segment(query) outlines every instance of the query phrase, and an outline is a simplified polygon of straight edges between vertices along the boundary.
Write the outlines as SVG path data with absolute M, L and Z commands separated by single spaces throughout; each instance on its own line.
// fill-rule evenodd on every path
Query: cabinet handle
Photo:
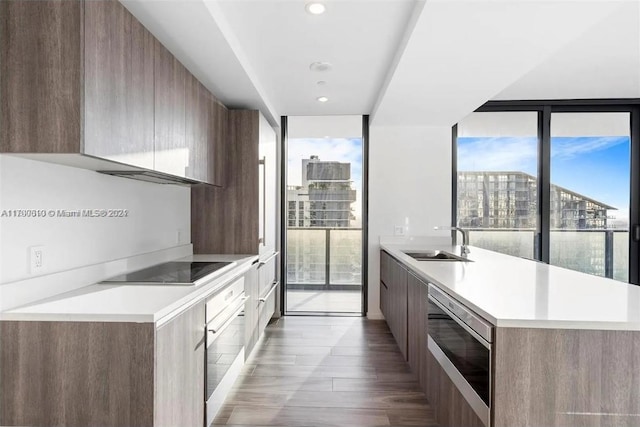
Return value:
M 262 235 L 259 239 L 259 243 L 266 246 L 266 157 L 261 158 L 258 165 L 262 167 L 262 173 L 263 177 L 262 184 L 262 195 L 263 193 L 262 202 L 262 211 L 263 213 L 262 218 L 263 226 L 262 231 Z
M 279 253 L 280 252 L 276 251 L 272 254 L 269 257 L 263 261 L 259 261 L 258 268 L 259 268 L 265 265 L 266 264 L 279 254 Z
M 387 285 L 383 282 L 381 281 L 380 283 L 386 288 L 384 289 L 388 289 Z
M 267 299 L 268 299 L 278 286 L 279 285 L 279 281 L 274 281 L 271 288 L 267 294 L 262 298 L 259 298 L 259 302 L 261 303 L 265 303 Z

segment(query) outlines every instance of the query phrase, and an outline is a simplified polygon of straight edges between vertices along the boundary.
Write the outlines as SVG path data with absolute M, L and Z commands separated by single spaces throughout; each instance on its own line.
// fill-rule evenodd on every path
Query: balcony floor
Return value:
M 347 313 L 360 313 L 362 309 L 361 304 L 362 294 L 360 290 L 356 291 L 350 290 L 293 290 L 287 290 L 287 312 Z

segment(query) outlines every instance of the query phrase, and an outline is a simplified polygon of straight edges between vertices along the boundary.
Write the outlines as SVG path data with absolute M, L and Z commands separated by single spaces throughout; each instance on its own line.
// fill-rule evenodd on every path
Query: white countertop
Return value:
M 161 285 L 157 286 L 107 285 L 94 284 L 4 312 L 0 314 L 0 320 L 53 321 L 93 321 L 155 323 L 169 317 L 195 301 L 213 293 L 232 279 L 245 273 L 259 255 L 193 255 L 175 261 L 227 261 L 235 263 L 217 274 L 213 273 L 205 283 L 195 286 L 179 286 Z
M 640 330 L 640 287 L 612 280 L 473 247 L 468 257 L 473 262 L 417 261 L 405 254 L 403 250 L 438 249 L 460 255 L 460 246 L 438 245 L 384 244 L 380 246 L 419 276 L 435 285 L 496 326 L 503 327 L 614 330 Z

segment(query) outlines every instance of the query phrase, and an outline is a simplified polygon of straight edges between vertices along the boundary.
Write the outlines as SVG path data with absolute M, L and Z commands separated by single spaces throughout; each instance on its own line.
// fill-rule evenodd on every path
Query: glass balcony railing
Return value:
M 550 230 L 550 264 L 586 273 L 628 282 L 629 258 L 629 230 Z M 535 230 L 499 229 L 469 229 L 469 236 L 471 245 L 507 254 L 531 259 L 535 258 L 537 243 Z
M 287 289 L 359 289 L 362 285 L 362 228 L 322 228 L 318 227 L 304 228 L 290 228 L 287 231 Z

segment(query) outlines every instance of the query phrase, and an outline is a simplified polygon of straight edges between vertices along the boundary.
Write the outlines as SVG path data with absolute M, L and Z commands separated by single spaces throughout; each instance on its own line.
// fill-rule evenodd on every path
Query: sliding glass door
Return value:
M 474 113 L 457 126 L 457 168 L 458 172 L 457 189 L 458 226 L 469 229 L 470 243 L 476 246 L 516 256 L 533 259 L 537 255 L 538 205 L 537 176 L 538 172 L 538 147 L 539 141 L 537 133 L 538 116 L 537 112 L 502 112 L 498 113 Z
M 608 113 L 562 113 L 551 114 L 551 153 L 550 170 L 551 182 L 550 205 L 550 263 L 556 265 L 596 275 L 613 278 L 626 282 L 629 278 L 629 223 L 631 151 L 630 112 Z
M 454 126 L 456 158 L 455 223 L 470 230 L 470 244 L 511 255 L 535 259 L 562 267 L 626 282 L 639 283 L 638 260 L 640 233 L 630 233 L 634 229 L 640 230 L 640 144 L 638 137 L 640 126 L 640 112 L 637 106 L 605 105 L 581 105 L 559 102 L 548 104 L 489 103 Z
M 320 117 L 288 117 L 285 220 L 286 224 L 286 249 L 285 312 L 289 314 L 299 313 L 318 314 L 363 314 L 363 152 L 362 116 L 324 116 Z

